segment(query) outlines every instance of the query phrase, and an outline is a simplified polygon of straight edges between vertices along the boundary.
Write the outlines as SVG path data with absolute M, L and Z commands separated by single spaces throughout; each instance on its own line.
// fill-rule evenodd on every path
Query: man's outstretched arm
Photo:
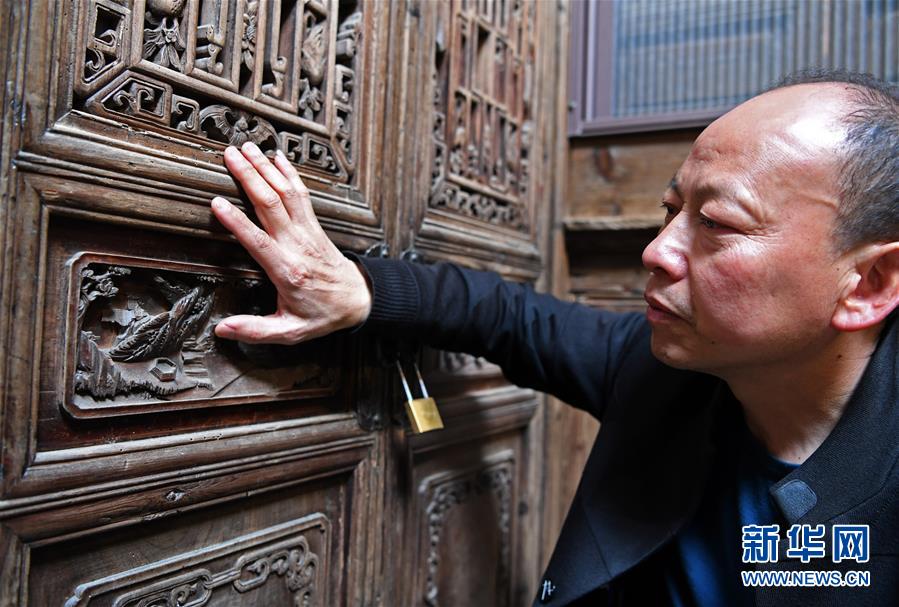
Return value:
M 388 336 L 424 342 L 432 347 L 478 355 L 501 366 L 507 378 L 517 385 L 550 393 L 569 403 L 601 416 L 620 364 L 629 351 L 634 351 L 640 336 L 649 337 L 643 315 L 602 312 L 583 305 L 562 301 L 550 295 L 535 292 L 530 285 L 507 281 L 496 273 L 471 270 L 448 263 L 416 264 L 377 258 L 360 258 L 360 262 L 372 278 L 373 302 L 367 326 Z
M 361 324 L 391 336 L 414 339 L 434 347 L 480 355 L 500 365 L 511 382 L 553 394 L 600 417 L 621 362 L 645 325 L 640 315 L 622 315 L 601 312 L 534 292 L 530 286 L 506 281 L 495 273 L 466 270 L 450 264 L 423 265 L 387 260 L 357 258 L 358 265 L 339 252 L 320 227 L 312 210 L 309 194 L 292 165 L 279 153 L 272 164 L 254 144 L 246 144 L 241 151 L 229 147 L 224 162 L 246 191 L 264 229 L 258 228 L 240 211 L 219 197 L 213 200 L 214 213 L 262 267 L 278 290 L 278 310 L 270 316 L 236 316 L 225 319 L 216 327 L 217 336 L 251 342 L 295 343 Z M 363 266 L 371 280 L 372 293 L 359 266 Z

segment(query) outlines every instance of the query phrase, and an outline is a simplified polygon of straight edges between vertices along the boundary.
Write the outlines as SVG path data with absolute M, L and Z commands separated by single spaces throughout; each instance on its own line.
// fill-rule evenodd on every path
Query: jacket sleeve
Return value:
M 464 352 L 483 357 L 501 367 L 506 377 L 517 385 L 549 393 L 601 419 L 621 363 L 647 326 L 643 315 L 605 312 L 537 293 L 528 285 L 505 281 L 495 273 L 470 270 L 446 263 L 426 265 L 393 260 L 351 256 L 366 269 L 373 293 L 372 311 L 363 329 L 400 338 L 416 340 L 439 349 Z

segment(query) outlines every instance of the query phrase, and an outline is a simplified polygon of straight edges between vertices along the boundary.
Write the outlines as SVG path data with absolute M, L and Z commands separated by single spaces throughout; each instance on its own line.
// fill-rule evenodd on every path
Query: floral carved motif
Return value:
M 169 67 L 179 71 L 183 71 L 184 53 L 186 46 L 186 37 L 184 33 L 184 19 L 182 14 L 187 0 L 148 0 L 143 45 L 143 57 L 163 67 Z
M 241 38 L 241 58 L 244 66 L 251 72 L 255 70 L 255 57 L 257 41 L 258 10 L 259 4 L 259 0 L 250 0 L 247 4 L 246 9 L 242 16 L 243 26 L 243 30 Z

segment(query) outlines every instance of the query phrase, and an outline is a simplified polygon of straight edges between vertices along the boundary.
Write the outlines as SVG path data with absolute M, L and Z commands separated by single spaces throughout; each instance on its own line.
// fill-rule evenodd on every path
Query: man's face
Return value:
M 773 91 L 749 101 L 715 122 L 700 136 L 663 197 L 667 223 L 643 253 L 643 263 L 651 273 L 646 290 L 653 354 L 672 366 L 700 370 L 723 376 L 734 370 L 751 370 L 774 364 L 797 362 L 816 353 L 836 332 L 829 325 L 845 282 L 846 258 L 834 251 L 832 235 L 837 213 L 837 161 L 834 151 L 845 135 L 836 118 L 843 107 L 843 93 L 833 85 L 802 85 Z

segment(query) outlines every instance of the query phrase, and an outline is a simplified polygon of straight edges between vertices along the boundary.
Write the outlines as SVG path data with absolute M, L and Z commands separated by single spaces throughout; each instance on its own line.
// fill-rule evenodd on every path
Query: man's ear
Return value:
M 855 331 L 868 328 L 882 322 L 899 304 L 899 242 L 865 245 L 853 256 L 855 263 L 841 297 L 837 304 L 831 323 L 834 328 L 841 331 Z

